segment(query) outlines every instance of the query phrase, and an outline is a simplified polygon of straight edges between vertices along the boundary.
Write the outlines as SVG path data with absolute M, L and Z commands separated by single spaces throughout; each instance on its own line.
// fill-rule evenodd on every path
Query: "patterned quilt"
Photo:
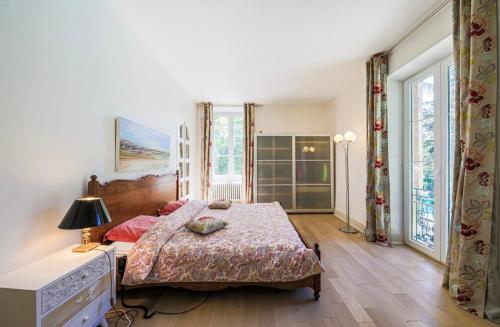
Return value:
M 305 247 L 284 211 L 278 203 L 257 204 L 234 204 L 227 210 L 209 209 L 205 201 L 191 201 L 172 214 L 163 218 L 141 237 L 129 254 L 123 284 L 128 285 L 162 282 L 282 282 L 299 280 L 321 272 L 321 265 L 313 250 Z M 200 235 L 192 232 L 183 227 L 186 222 L 200 216 L 213 216 L 224 220 L 229 223 L 225 228 L 208 235 Z

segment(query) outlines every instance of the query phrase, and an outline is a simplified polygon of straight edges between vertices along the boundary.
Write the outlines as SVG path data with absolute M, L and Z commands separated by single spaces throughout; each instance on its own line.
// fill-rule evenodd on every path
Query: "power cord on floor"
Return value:
M 134 309 L 130 310 L 115 310 L 112 312 L 108 312 L 108 314 L 110 313 L 114 313 L 114 315 L 106 315 L 106 319 L 108 320 L 112 320 L 116 319 L 114 325 L 117 327 L 120 321 L 124 321 L 127 323 L 127 327 L 130 327 L 135 321 L 135 320 L 139 314 L 138 310 L 132 310 Z
M 106 319 L 116 319 L 115 326 L 118 326 L 118 321 L 127 321 L 127 327 L 132 326 L 139 313 L 137 309 L 144 310 L 143 319 L 148 319 L 152 318 L 155 314 L 168 315 L 175 315 L 187 313 L 196 309 L 205 303 L 211 294 L 207 292 L 201 302 L 194 306 L 186 310 L 181 311 L 177 312 L 169 312 L 159 311 L 155 310 L 149 313 L 149 309 L 145 306 L 141 305 L 130 305 L 126 303 L 124 298 L 125 288 L 123 284 L 121 284 L 120 296 L 122 305 L 125 309 L 126 308 L 131 310 L 117 310 L 115 306 L 115 302 L 111 293 L 110 302 L 114 315 L 110 316 L 106 316 Z M 113 268 L 111 257 L 108 252 L 102 249 L 96 248 L 92 250 L 100 251 L 105 253 L 108 259 L 110 270 L 109 268 L 110 282 L 110 290 L 114 289 L 113 288 L 113 278 L 112 273 L 113 271 L 112 266 Z
M 140 305 L 131 305 L 126 303 L 125 300 L 124 296 L 125 290 L 124 286 L 122 283 L 120 293 L 122 306 L 126 308 L 131 308 L 144 310 L 143 319 L 148 319 L 152 318 L 155 314 L 168 315 L 175 315 L 187 313 L 196 309 L 205 303 L 211 294 L 207 292 L 201 302 L 194 306 L 188 309 L 182 311 L 174 312 L 168 312 L 160 311 L 156 310 L 149 312 L 149 310 L 146 306 Z
M 115 322 L 115 327 L 118 327 L 118 322 L 122 320 L 127 322 L 127 327 L 130 327 L 134 323 L 135 319 L 138 315 L 138 310 L 120 310 L 116 309 L 112 291 L 113 289 L 113 271 L 112 266 L 113 268 L 111 257 L 107 251 L 97 248 L 91 250 L 101 251 L 105 253 L 108 259 L 109 265 L 110 289 L 111 293 L 110 298 L 110 302 L 114 315 L 110 317 L 106 316 L 106 319 L 117 319 Z

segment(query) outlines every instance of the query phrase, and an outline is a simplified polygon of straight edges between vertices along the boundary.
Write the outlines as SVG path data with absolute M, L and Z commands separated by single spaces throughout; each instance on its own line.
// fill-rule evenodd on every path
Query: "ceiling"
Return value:
M 258 0 L 184 0 L 170 1 L 152 0 L 148 1 L 126 0 L 113 1 L 113 9 L 122 15 L 129 27 L 175 79 L 198 101 L 230 104 L 250 101 L 264 104 L 287 103 L 325 103 L 334 98 L 346 75 L 352 70 L 353 64 L 359 65 L 372 54 L 386 49 L 423 16 L 437 6 L 442 0 Z

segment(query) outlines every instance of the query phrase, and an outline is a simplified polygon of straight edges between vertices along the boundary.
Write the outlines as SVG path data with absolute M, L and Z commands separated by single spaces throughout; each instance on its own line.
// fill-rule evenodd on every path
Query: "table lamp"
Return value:
M 101 198 L 97 197 L 83 197 L 75 200 L 58 227 L 61 229 L 82 229 L 82 244 L 72 250 L 74 252 L 87 252 L 99 246 L 99 243 L 90 243 L 90 228 L 100 226 L 111 222 L 111 219 L 107 210 Z

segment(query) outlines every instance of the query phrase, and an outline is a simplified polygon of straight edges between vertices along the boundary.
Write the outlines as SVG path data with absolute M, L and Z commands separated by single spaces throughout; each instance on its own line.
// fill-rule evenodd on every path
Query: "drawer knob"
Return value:
M 88 300 L 93 297 L 93 292 L 95 291 L 96 285 L 94 285 L 94 286 L 88 289 L 87 294 L 83 296 L 76 300 L 76 303 L 79 304 L 80 304 Z

